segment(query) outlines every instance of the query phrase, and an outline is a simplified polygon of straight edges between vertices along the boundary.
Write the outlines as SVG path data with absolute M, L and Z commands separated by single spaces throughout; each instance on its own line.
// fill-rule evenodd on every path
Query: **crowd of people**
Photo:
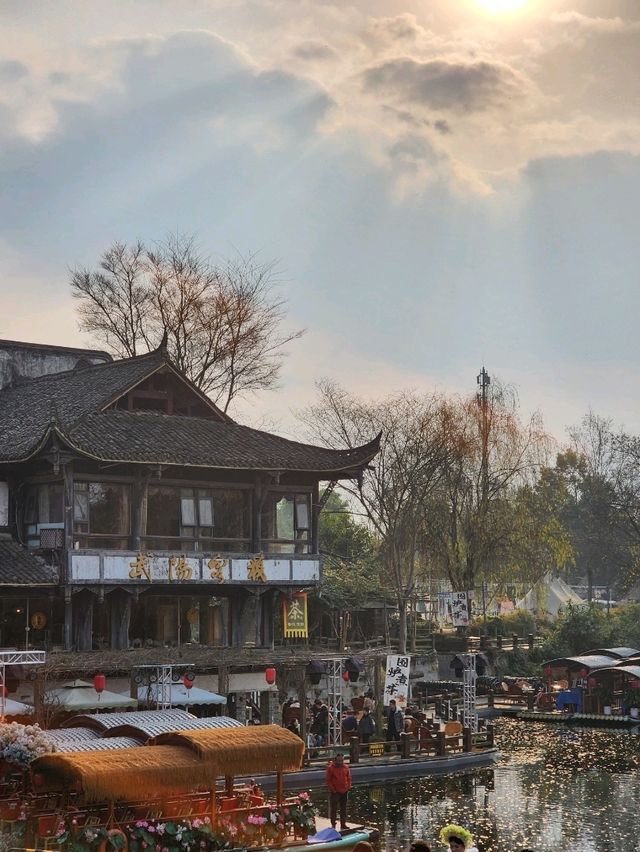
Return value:
M 378 731 L 374 714 L 377 705 L 371 690 L 361 696 L 356 696 L 352 699 L 351 706 L 342 706 L 338 715 L 338 708 L 330 708 L 327 703 L 320 698 L 316 698 L 312 704 L 308 702 L 305 709 L 307 726 L 307 746 L 311 748 L 332 745 L 331 732 L 335 718 L 340 714 L 343 742 L 356 735 L 362 743 L 369 743 Z M 300 703 L 288 698 L 283 707 L 283 724 L 295 733 L 301 736 L 300 711 Z

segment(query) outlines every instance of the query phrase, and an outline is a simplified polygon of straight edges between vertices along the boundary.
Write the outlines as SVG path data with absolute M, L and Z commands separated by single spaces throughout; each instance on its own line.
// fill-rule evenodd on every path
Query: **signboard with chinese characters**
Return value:
M 466 627 L 469 623 L 469 617 L 468 592 L 454 592 L 451 596 L 451 610 L 452 622 L 454 627 Z
M 307 594 L 304 592 L 300 592 L 293 595 L 291 600 L 285 598 L 283 602 L 283 614 L 284 638 L 308 638 Z
M 387 657 L 383 703 L 387 707 L 391 699 L 395 700 L 398 707 L 403 710 L 405 710 L 409 696 L 409 687 L 410 657 L 405 655 L 393 655 Z
M 206 583 L 215 585 L 236 584 L 261 585 L 291 583 L 299 586 L 317 582 L 320 577 L 320 561 L 317 556 L 309 557 L 297 555 L 278 557 L 261 554 L 197 554 L 128 552 L 110 550 L 106 551 L 73 551 L 70 555 L 70 578 L 72 583 L 133 584 L 137 585 Z

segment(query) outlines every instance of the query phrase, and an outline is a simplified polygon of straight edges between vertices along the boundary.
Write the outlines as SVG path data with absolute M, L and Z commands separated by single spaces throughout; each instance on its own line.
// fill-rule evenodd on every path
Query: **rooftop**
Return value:
M 222 412 L 170 362 L 165 350 L 161 348 L 144 355 L 33 378 L 0 391 L 0 463 L 27 460 L 45 449 L 54 437 L 62 444 L 81 455 L 109 463 L 127 462 L 226 469 L 314 472 L 329 475 L 352 475 L 363 468 L 378 452 L 380 435 L 361 447 L 334 450 L 289 440 L 276 435 L 236 424 Z M 125 394 L 160 370 L 169 371 L 206 405 L 212 418 L 167 414 L 153 411 L 130 411 L 112 407 Z

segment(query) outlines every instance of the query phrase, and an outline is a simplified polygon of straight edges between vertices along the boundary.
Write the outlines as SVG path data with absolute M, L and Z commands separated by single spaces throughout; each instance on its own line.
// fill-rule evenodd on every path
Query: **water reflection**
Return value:
M 640 735 L 626 731 L 612 732 L 591 729 L 584 731 L 501 719 L 497 726 L 497 742 L 504 756 L 495 769 L 477 771 L 444 778 L 432 777 L 376 786 L 358 786 L 351 794 L 351 812 L 354 818 L 379 827 L 387 850 L 405 849 L 411 840 L 420 837 L 435 842 L 440 826 L 451 821 L 462 823 L 473 831 L 480 852 L 514 852 L 526 846 L 540 852 L 608 852 L 637 849 L 640 835 Z

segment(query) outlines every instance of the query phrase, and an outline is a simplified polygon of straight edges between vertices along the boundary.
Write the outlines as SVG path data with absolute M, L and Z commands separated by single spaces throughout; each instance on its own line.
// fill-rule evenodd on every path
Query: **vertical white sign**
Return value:
M 410 657 L 405 655 L 393 655 L 387 657 L 383 703 L 387 707 L 391 699 L 394 699 L 400 709 L 405 710 L 409 696 L 409 685 Z
M 468 596 L 467 592 L 454 592 L 451 596 L 451 606 L 452 622 L 454 627 L 467 627 L 469 623 Z

